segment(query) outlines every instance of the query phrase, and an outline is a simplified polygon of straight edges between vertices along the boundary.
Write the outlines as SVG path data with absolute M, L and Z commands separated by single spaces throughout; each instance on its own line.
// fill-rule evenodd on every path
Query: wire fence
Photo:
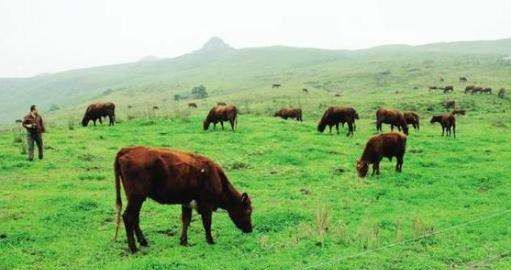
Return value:
M 455 230 L 462 227 L 473 224 L 483 221 L 503 216 L 506 214 L 511 213 L 511 209 L 496 213 L 476 219 L 458 224 L 445 228 L 413 238 L 397 242 L 384 246 L 374 249 L 342 257 L 333 258 L 329 260 L 320 263 L 309 265 L 301 269 L 315 269 L 326 266 L 346 260 L 355 258 L 395 247 L 436 235 Z M 499 254 L 492 259 L 498 258 L 503 254 Z M 489 257 L 488 261 L 492 260 Z

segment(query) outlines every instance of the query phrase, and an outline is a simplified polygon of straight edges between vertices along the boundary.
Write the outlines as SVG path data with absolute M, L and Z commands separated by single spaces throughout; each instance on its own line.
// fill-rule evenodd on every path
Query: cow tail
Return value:
M 115 205 L 116 209 L 116 227 L 115 229 L 114 242 L 117 238 L 118 232 L 120 224 L 121 218 L 122 203 L 121 199 L 120 184 L 120 168 L 119 164 L 118 157 L 116 157 L 114 165 L 115 181 L 116 201 Z

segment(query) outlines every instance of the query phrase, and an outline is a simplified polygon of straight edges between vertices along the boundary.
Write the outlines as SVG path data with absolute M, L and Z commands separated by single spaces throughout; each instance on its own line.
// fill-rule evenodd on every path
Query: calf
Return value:
M 180 240 L 181 245 L 188 245 L 187 233 L 192 215 L 192 205 L 197 205 L 197 212 L 201 215 L 207 243 L 214 244 L 211 232 L 212 212 L 220 208 L 225 209 L 233 223 L 244 233 L 252 232 L 251 212 L 252 213 L 251 201 L 247 193 L 240 193 L 230 183 L 220 166 L 209 159 L 202 156 L 170 149 L 139 147 L 122 148 L 117 154 L 114 165 L 116 198 L 116 223 L 115 240 L 117 236 L 121 217 L 120 213 L 122 208 L 120 187 L 122 183 L 127 199 L 127 206 L 122 216 L 125 227 L 129 249 L 133 254 L 138 250 L 135 243 L 135 236 L 140 245 L 147 247 L 148 243 L 143 234 L 139 224 L 139 215 L 142 205 L 146 198 L 150 198 L 161 204 L 180 204 L 182 209 L 182 230 Z
M 365 177 L 367 174 L 369 164 L 373 164 L 373 169 L 372 174 L 380 175 L 379 165 L 380 161 L 386 156 L 391 161 L 393 157 L 397 157 L 396 171 L 401 172 L 402 170 L 403 160 L 406 148 L 406 144 L 407 136 L 401 133 L 392 132 L 383 134 L 377 135 L 369 139 L 367 143 L 361 158 L 357 162 L 357 170 L 359 177 Z
M 451 127 L 452 129 L 452 133 L 455 139 L 456 137 L 456 120 L 453 114 L 451 113 L 447 113 L 440 115 L 436 115 L 432 117 L 430 123 L 432 124 L 436 122 L 440 123 L 442 127 L 442 136 L 444 136 L 444 133 L 447 133 L 447 137 L 451 135 Z
M 407 125 L 412 125 L 415 130 L 419 130 L 420 118 L 418 114 L 414 112 L 404 112 L 403 114 Z

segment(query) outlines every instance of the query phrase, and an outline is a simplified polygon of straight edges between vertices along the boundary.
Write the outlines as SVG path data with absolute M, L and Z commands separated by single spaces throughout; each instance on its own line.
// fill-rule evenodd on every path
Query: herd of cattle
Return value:
M 163 148 L 139 147 L 122 148 L 117 154 L 114 165 L 116 200 L 116 222 L 115 239 L 117 236 L 121 218 L 121 182 L 127 198 L 127 206 L 122 216 L 125 227 L 129 250 L 134 253 L 138 250 L 135 241 L 146 247 L 148 243 L 139 225 L 139 216 L 141 207 L 146 198 L 150 198 L 161 204 L 180 204 L 182 208 L 181 218 L 182 228 L 180 239 L 181 245 L 188 245 L 187 232 L 191 221 L 192 211 L 194 207 L 201 216 L 207 243 L 214 244 L 211 232 L 212 212 L 220 208 L 226 210 L 234 225 L 245 233 L 251 232 L 253 228 L 251 218 L 252 211 L 251 200 L 248 194 L 240 192 L 232 186 L 222 168 L 213 161 L 201 155 Z M 395 170 L 401 173 L 406 149 L 406 143 L 410 125 L 417 131 L 420 127 L 420 117 L 416 112 L 379 108 L 376 112 L 376 129 L 381 132 L 383 124 L 389 124 L 392 132 L 380 134 L 372 137 L 368 140 L 361 157 L 355 165 L 359 177 L 365 177 L 372 164 L 372 174 L 380 175 L 379 163 L 384 158 L 397 158 Z M 360 117 L 353 107 L 328 107 L 317 125 L 317 130 L 323 133 L 328 125 L 330 134 L 334 125 L 339 135 L 339 125 L 348 124 L 348 136 L 352 136 L 356 130 L 356 121 Z M 238 110 L 234 105 L 219 102 L 208 113 L 203 123 L 203 129 L 207 131 L 212 123 L 215 130 L 218 122 L 224 130 L 224 122 L 228 122 L 234 132 L 237 126 Z M 102 117 L 108 117 L 110 126 L 115 124 L 115 105 L 110 102 L 89 104 L 82 120 L 82 125 L 87 126 L 90 121 L 102 123 Z M 443 135 L 456 137 L 456 114 L 465 114 L 465 110 L 455 109 L 451 112 L 432 116 L 430 123 L 440 123 Z M 274 113 L 275 117 L 303 121 L 301 108 L 283 108 Z M 491 93 L 492 89 L 471 85 L 466 87 L 465 93 Z M 454 91 L 454 86 L 439 87 L 430 86 L 429 89 L 441 89 L 446 93 Z M 452 100 L 450 104 L 443 104 L 448 108 L 455 108 L 455 104 Z M 197 103 L 187 103 L 190 108 L 197 108 Z M 502 88 L 499 92 L 499 97 L 503 97 L 506 91 Z M 279 88 L 282 84 L 273 84 L 271 88 Z M 467 82 L 467 78 L 461 77 L 459 82 Z M 396 127 L 400 132 L 393 132 Z M 308 93 L 308 89 L 304 88 L 303 91 Z
M 187 231 L 191 220 L 192 208 L 196 208 L 201 217 L 208 244 L 214 243 L 211 234 L 211 224 L 212 212 L 219 208 L 225 209 L 236 226 L 244 232 L 252 232 L 251 216 L 252 210 L 250 198 L 247 193 L 238 192 L 230 183 L 220 166 L 204 156 L 163 148 L 133 147 L 121 149 L 117 154 L 114 164 L 116 197 L 116 238 L 121 218 L 121 195 L 120 188 L 122 183 L 127 199 L 127 206 L 122 216 L 124 223 L 130 252 L 137 252 L 135 238 L 141 246 L 147 246 L 148 243 L 139 225 L 139 214 L 142 204 L 147 197 L 163 204 L 182 204 L 182 229 L 180 241 L 183 246 L 188 244 Z M 379 163 L 384 158 L 397 158 L 395 170 L 401 173 L 406 146 L 409 124 L 418 131 L 420 126 L 420 116 L 414 112 L 402 112 L 398 110 L 379 108 L 376 112 L 376 130 L 382 131 L 382 124 L 388 124 L 393 131 L 395 126 L 401 132 L 392 132 L 377 135 L 369 139 L 361 156 L 356 165 L 356 169 L 359 177 L 365 177 L 372 164 L 372 174 L 380 175 Z M 331 134 L 333 126 L 339 135 L 339 125 L 348 124 L 348 136 L 353 136 L 359 116 L 353 107 L 328 107 L 317 125 L 317 130 L 322 133 L 328 125 Z M 218 122 L 224 129 L 224 122 L 229 122 L 233 132 L 237 128 L 238 109 L 233 105 L 219 103 L 209 111 L 203 123 L 203 129 L 207 131 L 212 123 L 215 129 Z M 87 109 L 81 124 L 86 127 L 91 120 L 95 125 L 97 121 L 102 122 L 101 117 L 108 117 L 110 125 L 115 125 L 115 106 L 112 102 L 91 104 Z M 440 123 L 442 127 L 442 136 L 446 133 L 455 137 L 456 121 L 455 115 L 460 114 L 462 110 L 456 110 L 452 112 L 433 116 L 429 122 Z M 273 115 L 276 117 L 303 121 L 301 108 L 282 108 Z
M 474 85 L 469 85 L 465 87 L 464 93 L 467 94 L 492 94 L 492 89 L 493 88 Z M 446 94 L 454 91 L 454 87 L 451 85 L 449 85 L 444 87 L 434 86 L 428 86 L 429 91 L 430 90 L 443 90 L 443 93 Z M 498 98 L 504 98 L 506 94 L 506 90 L 504 88 L 500 88 L 497 94 Z

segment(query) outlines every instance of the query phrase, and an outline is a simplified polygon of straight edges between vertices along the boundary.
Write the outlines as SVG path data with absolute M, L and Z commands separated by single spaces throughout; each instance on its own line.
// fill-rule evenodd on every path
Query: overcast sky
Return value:
M 417 44 L 446 41 L 511 38 L 511 0 L 463 0 L 379 0 L 333 1 L 317 0 L 310 1 L 284 0 L 206 0 L 202 1 L 190 0 L 173 1 L 79 0 L 0 0 L 0 77 L 18 77 L 85 67 L 135 61 L 147 55 L 166 57 L 177 56 L 198 48 L 212 36 L 218 36 L 235 48 L 275 45 L 281 45 L 335 49 L 354 49 L 394 43 Z

